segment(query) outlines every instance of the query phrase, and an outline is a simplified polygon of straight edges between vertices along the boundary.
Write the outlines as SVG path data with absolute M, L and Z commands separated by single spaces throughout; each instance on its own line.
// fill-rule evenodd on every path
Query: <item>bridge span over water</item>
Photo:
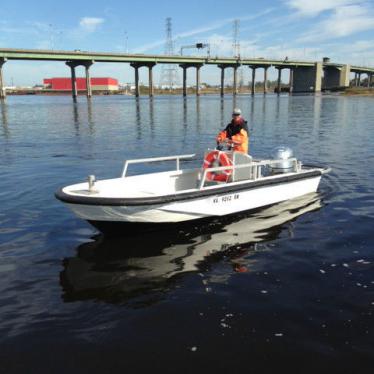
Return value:
M 355 73 L 354 84 L 359 86 L 362 73 L 367 75 L 367 85 L 371 87 L 374 68 L 355 66 L 349 64 L 333 63 L 326 59 L 322 62 L 300 61 L 286 59 L 282 60 L 263 59 L 263 58 L 218 57 L 178 56 L 112 53 L 80 51 L 81 50 L 67 51 L 20 49 L 4 49 L 0 50 L 0 98 L 5 98 L 5 91 L 3 83 L 3 68 L 5 63 L 14 60 L 33 61 L 52 61 L 63 62 L 70 67 L 72 82 L 72 93 L 74 100 L 77 96 L 75 67 L 84 65 L 86 74 L 87 96 L 92 96 L 89 71 L 91 65 L 95 63 L 128 63 L 134 68 L 135 78 L 135 94 L 139 97 L 139 68 L 144 67 L 148 68 L 149 76 L 149 95 L 153 97 L 153 67 L 157 64 L 178 64 L 183 72 L 183 95 L 187 96 L 187 69 L 192 68 L 196 69 L 196 94 L 199 95 L 200 77 L 200 68 L 205 65 L 214 65 L 221 69 L 221 95 L 224 96 L 225 78 L 225 69 L 229 68 L 233 69 L 233 94 L 237 94 L 237 69 L 241 66 L 247 66 L 252 70 L 251 93 L 255 94 L 256 69 L 263 69 L 263 93 L 268 91 L 267 81 L 268 68 L 273 67 L 278 70 L 277 92 L 281 92 L 281 80 L 282 70 L 289 69 L 289 92 L 318 92 L 324 89 L 333 89 L 349 87 L 351 73 Z

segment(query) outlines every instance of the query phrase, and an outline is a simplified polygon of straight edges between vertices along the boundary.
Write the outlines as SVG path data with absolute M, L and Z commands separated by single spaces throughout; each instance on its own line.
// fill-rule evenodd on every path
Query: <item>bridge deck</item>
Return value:
M 304 66 L 306 67 L 315 65 L 312 61 L 297 61 L 279 60 L 256 58 L 252 59 L 242 58 L 213 57 L 189 56 L 177 56 L 133 54 L 78 51 L 62 51 L 40 50 L 18 49 L 10 49 L 0 48 L 0 58 L 4 58 L 10 60 L 40 60 L 59 61 L 76 60 L 80 61 L 88 60 L 92 60 L 96 62 L 121 62 L 128 63 L 132 62 L 145 63 L 191 64 L 203 64 L 226 65 L 244 65 L 261 67 L 265 66 L 278 66 L 289 67 Z

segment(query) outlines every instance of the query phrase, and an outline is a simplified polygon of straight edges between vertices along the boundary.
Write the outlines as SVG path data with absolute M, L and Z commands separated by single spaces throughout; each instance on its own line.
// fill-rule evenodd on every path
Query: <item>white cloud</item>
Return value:
M 326 44 L 324 48 L 327 56 L 331 57 L 334 62 L 350 63 L 351 65 L 366 66 L 372 65 L 372 61 L 374 61 L 374 51 L 372 47 L 372 40 L 359 40 L 352 43 L 342 43 Z
M 309 47 L 307 48 L 297 47 L 290 45 L 282 46 L 276 45 L 274 46 L 270 46 L 263 49 L 263 55 L 267 56 L 274 59 L 283 60 L 287 56 L 289 60 L 314 61 L 320 61 L 323 55 L 321 48 L 317 47 Z
M 82 17 L 79 22 L 79 25 L 72 29 L 66 32 L 66 36 L 75 42 L 82 42 L 82 40 L 91 34 L 95 32 L 100 25 L 105 21 L 103 18 L 89 17 Z
M 79 25 L 81 29 L 87 32 L 94 32 L 98 27 L 100 25 L 104 22 L 104 19 L 102 18 L 90 17 L 84 17 L 80 19 Z
M 305 16 L 316 16 L 322 12 L 336 9 L 343 6 L 350 5 L 358 4 L 362 4 L 364 2 L 361 0 L 287 0 L 286 3 L 290 8 L 296 10 L 298 15 Z
M 138 47 L 132 50 L 131 52 L 136 53 L 143 53 L 145 52 L 161 46 L 165 44 L 165 40 L 163 38 L 162 40 L 158 40 L 144 45 Z
M 373 52 L 374 54 L 373 47 L 373 41 L 371 40 L 360 40 L 353 43 L 347 44 L 345 45 L 346 51 L 347 53 L 352 52 Z
M 219 29 L 229 24 L 234 22 L 235 20 L 244 21 L 249 21 L 265 15 L 270 13 L 274 10 L 272 7 L 258 13 L 250 15 L 245 16 L 233 17 L 214 22 L 209 25 L 194 29 L 184 32 L 177 34 L 176 38 L 183 38 L 192 36 L 208 32 Z
M 233 56 L 234 53 L 233 48 L 233 40 L 231 36 L 217 34 L 213 34 L 207 38 L 207 41 L 210 45 L 211 56 Z M 258 48 L 255 40 L 240 40 L 240 53 L 242 57 L 246 56 L 247 57 L 254 57 Z
M 322 51 L 320 47 L 313 47 L 305 48 L 301 46 L 294 46 L 291 41 L 284 42 L 272 45 L 262 46 L 256 38 L 252 40 L 240 40 L 240 50 L 241 58 L 257 58 L 261 57 L 265 58 L 283 60 L 286 56 L 291 60 L 307 60 L 316 61 L 320 59 L 323 55 Z M 230 36 L 216 34 L 209 36 L 208 41 L 211 47 L 211 57 L 222 56 L 233 56 L 233 44 L 232 39 Z
M 315 25 L 314 27 L 299 38 L 297 42 L 320 42 L 326 40 L 346 37 L 353 34 L 364 31 L 374 29 L 374 15 L 370 8 L 364 6 L 352 5 L 337 8 L 331 16 Z

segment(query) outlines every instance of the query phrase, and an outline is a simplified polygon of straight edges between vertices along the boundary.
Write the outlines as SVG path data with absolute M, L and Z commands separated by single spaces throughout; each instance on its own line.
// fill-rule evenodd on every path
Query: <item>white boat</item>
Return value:
M 184 155 L 128 160 L 124 164 L 122 175 L 118 178 L 95 181 L 94 176 L 89 176 L 88 182 L 79 183 L 62 188 L 54 195 L 63 202 L 79 217 L 86 220 L 103 232 L 123 230 L 125 226 L 130 230 L 149 227 L 156 229 L 163 225 L 189 222 L 209 218 L 223 216 L 256 209 L 298 197 L 312 192 L 316 192 L 322 175 L 330 170 L 326 167 L 305 165 L 292 156 L 288 149 L 284 148 L 277 152 L 280 158 L 264 160 L 254 159 L 246 154 L 229 151 L 207 151 L 205 161 L 217 158 L 228 161 L 216 167 L 213 162 L 200 168 L 188 169 L 179 168 L 181 161 L 191 159 L 196 155 Z M 176 167 L 171 170 L 129 176 L 127 172 L 130 164 L 163 162 L 165 161 L 176 161 Z

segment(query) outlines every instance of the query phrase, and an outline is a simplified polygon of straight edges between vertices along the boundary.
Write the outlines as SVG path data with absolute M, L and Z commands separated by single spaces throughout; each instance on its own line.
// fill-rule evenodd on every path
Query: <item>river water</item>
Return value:
M 134 98 L 121 96 L 95 97 L 89 102 L 82 96 L 75 105 L 69 97 L 20 96 L 7 98 L 0 109 L 0 373 L 95 373 L 204 372 L 225 373 L 237 370 L 254 373 L 287 371 L 302 373 L 371 373 L 374 366 L 374 256 L 373 251 L 374 193 L 374 99 L 370 97 L 312 96 L 260 96 L 221 99 L 215 96 L 189 97 L 186 101 L 179 97 Z M 229 121 L 234 104 L 240 107 L 249 123 L 250 135 L 250 153 L 257 157 L 268 157 L 274 147 L 283 144 L 290 146 L 303 162 L 328 164 L 333 171 L 323 177 L 318 193 L 228 220 L 224 219 L 205 225 L 195 224 L 183 231 L 147 233 L 119 238 L 105 238 L 85 222 L 77 218 L 53 196 L 59 187 L 81 181 L 93 173 L 100 179 L 119 176 L 124 159 L 141 157 L 196 153 L 195 166 L 200 165 L 205 148 L 214 147 L 215 134 Z M 150 170 L 146 164 L 140 172 Z

